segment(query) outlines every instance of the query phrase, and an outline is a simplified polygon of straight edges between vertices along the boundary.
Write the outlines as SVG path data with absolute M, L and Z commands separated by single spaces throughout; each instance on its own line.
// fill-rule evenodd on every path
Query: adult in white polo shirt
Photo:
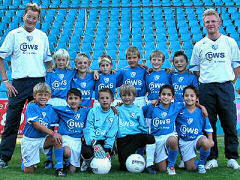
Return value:
M 39 20 L 41 12 L 41 8 L 37 4 L 33 3 L 34 4 L 28 3 L 23 18 L 24 23 L 23 27 L 20 27 L 9 32 L 4 41 L 0 49 L 0 69 L 3 81 L 7 88 L 7 92 L 9 97 L 9 101 L 7 110 L 6 123 L 2 138 L 0 149 L 0 168 L 7 168 L 7 163 L 11 158 L 15 148 L 16 140 L 21 118 L 21 114 L 26 100 L 31 101 L 33 98 L 32 92 L 33 88 L 37 83 L 45 81 L 45 77 L 46 71 L 44 65 L 51 66 L 51 59 L 48 39 L 45 33 L 35 28 L 36 25 Z M 11 56 L 12 77 L 13 79 L 12 83 L 8 81 L 5 70 L 4 65 L 4 59 L 9 56 Z
M 209 9 L 204 12 L 203 18 L 204 26 L 207 31 L 207 36 L 195 44 L 192 55 L 190 65 L 194 66 L 194 71 L 196 71 L 199 77 L 200 86 L 199 87 L 200 96 L 199 97 L 200 103 L 206 107 L 208 111 L 210 122 L 214 131 L 213 134 L 214 146 L 211 150 L 210 156 L 205 168 L 208 169 L 218 167 L 217 159 L 218 155 L 216 129 L 217 115 L 219 118 L 224 132 L 225 150 L 225 155 L 228 160 L 227 166 L 236 169 L 240 169 L 240 167 L 236 159 L 239 157 L 238 152 L 238 144 L 239 146 L 236 127 L 237 123 L 236 108 L 234 101 L 235 99 L 233 83 L 236 81 L 239 73 L 239 65 L 240 55 L 238 46 L 235 40 L 220 33 L 219 28 L 221 25 L 221 20 L 218 13 L 214 9 Z

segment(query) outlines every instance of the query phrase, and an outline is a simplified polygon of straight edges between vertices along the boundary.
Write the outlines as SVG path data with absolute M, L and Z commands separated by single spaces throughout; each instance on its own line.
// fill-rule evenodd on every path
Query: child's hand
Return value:
M 240 94 L 240 89 L 236 89 L 237 94 Z
M 59 133 L 53 132 L 55 133 L 52 133 L 53 138 L 54 138 L 56 143 L 58 144 L 62 144 L 62 137 Z
M 175 70 L 174 68 L 165 68 L 165 71 L 169 74 L 173 73 Z
M 111 69 L 110 74 L 115 74 L 116 72 L 116 70 L 112 70 Z
M 54 69 L 52 68 L 50 68 L 46 71 L 49 72 L 54 72 Z
M 99 72 L 96 70 L 94 70 L 93 73 L 94 80 L 99 80 Z
M 151 74 L 149 73 L 153 72 L 153 68 L 148 68 L 146 72 L 148 73 L 146 74 Z
M 117 109 L 113 106 L 111 106 L 111 108 L 113 111 L 115 115 L 119 116 L 119 113 Z
M 196 102 L 196 106 L 199 107 L 202 111 L 203 116 L 208 117 L 208 113 L 206 108 L 204 108 L 206 107 L 201 105 L 197 103 Z
M 117 102 L 117 105 L 114 107 L 121 106 L 123 105 L 123 102 Z
M 157 106 L 158 102 L 158 100 L 151 100 L 151 104 L 154 106 Z
M 138 66 L 144 69 L 148 69 L 148 67 L 144 64 L 138 64 Z

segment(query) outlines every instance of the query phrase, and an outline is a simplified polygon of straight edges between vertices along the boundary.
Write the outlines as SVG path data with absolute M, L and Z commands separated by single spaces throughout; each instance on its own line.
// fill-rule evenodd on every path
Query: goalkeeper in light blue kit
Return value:
M 112 91 L 108 88 L 104 88 L 99 91 L 99 96 L 98 100 L 100 104 L 100 106 L 93 107 L 89 112 L 87 117 L 86 126 L 84 130 L 84 135 L 85 143 L 83 143 L 82 151 L 83 161 L 81 167 L 81 171 L 85 171 L 88 170 L 91 161 L 93 157 L 98 158 L 103 158 L 107 157 L 110 159 L 112 152 L 115 140 L 118 129 L 118 117 L 111 108 L 111 104 L 114 100 Z
M 203 116 L 200 108 L 196 107 L 196 103 L 198 99 L 198 92 L 195 86 L 190 85 L 185 87 L 183 91 L 183 97 L 185 102 L 185 106 L 180 112 L 177 117 L 176 122 L 176 129 L 179 136 L 179 147 L 185 166 L 187 170 L 193 170 L 198 169 L 198 173 L 206 173 L 204 166 L 208 157 L 210 153 L 210 149 L 214 144 L 212 137 L 213 130 L 211 126 L 208 118 Z M 199 161 L 195 161 L 196 153 L 197 149 L 200 153 Z M 206 133 L 206 136 L 203 134 Z

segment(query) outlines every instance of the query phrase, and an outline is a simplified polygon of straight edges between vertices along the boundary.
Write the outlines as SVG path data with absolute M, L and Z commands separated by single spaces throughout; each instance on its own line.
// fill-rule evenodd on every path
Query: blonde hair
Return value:
M 101 56 L 98 58 L 98 61 L 99 65 L 104 61 L 108 62 L 108 63 L 112 64 L 112 60 L 111 56 L 105 54 Z
M 120 96 L 128 94 L 129 95 L 131 95 L 132 94 L 135 98 L 137 94 L 136 88 L 132 85 L 130 84 L 124 84 L 120 86 L 120 90 L 119 90 L 120 92 Z
M 137 47 L 133 46 L 129 47 L 126 51 L 126 59 L 128 55 L 136 54 L 140 60 L 140 53 Z
M 157 50 L 156 50 L 152 52 L 150 56 L 150 59 L 151 61 L 153 57 L 157 57 L 162 59 L 164 63 L 165 59 L 165 57 L 163 53 L 161 51 Z
M 33 95 L 36 95 L 38 93 L 46 93 L 44 92 L 51 94 L 51 90 L 48 84 L 44 83 L 39 83 L 35 85 L 33 89 Z
M 203 18 L 203 23 L 205 18 L 205 17 L 211 15 L 215 15 L 220 23 L 221 21 L 221 19 L 218 13 L 215 9 L 208 9 L 204 11 Z
M 67 60 L 66 68 L 67 67 L 68 69 L 70 62 L 69 64 L 70 57 L 68 51 L 64 49 L 60 49 L 56 51 L 53 56 L 54 62 L 55 60 L 55 63 L 57 58 L 63 58 Z M 55 64 L 54 66 L 56 67 L 56 62 Z
M 28 10 L 35 11 L 33 12 L 38 12 L 40 18 L 41 12 L 41 7 L 35 3 L 28 3 L 25 9 L 24 16 L 26 14 Z

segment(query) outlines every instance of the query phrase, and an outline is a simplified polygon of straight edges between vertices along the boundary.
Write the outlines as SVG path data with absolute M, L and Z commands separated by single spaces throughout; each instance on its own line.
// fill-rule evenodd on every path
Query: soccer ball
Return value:
M 110 171 L 111 167 L 111 161 L 107 158 L 93 158 L 90 164 L 91 169 L 92 167 L 92 172 L 95 174 L 106 174 Z
M 145 167 L 145 161 L 144 157 L 139 154 L 133 154 L 129 156 L 126 161 L 126 167 L 129 172 L 135 173 L 139 173 L 143 171 Z

